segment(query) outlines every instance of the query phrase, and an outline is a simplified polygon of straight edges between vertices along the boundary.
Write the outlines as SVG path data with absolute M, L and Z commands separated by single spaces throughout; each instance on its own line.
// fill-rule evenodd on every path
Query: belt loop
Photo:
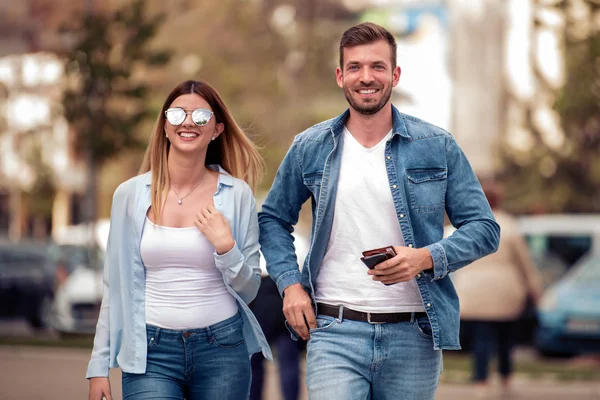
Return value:
M 415 322 L 416 319 L 415 316 L 416 313 L 415 312 L 411 312 L 411 317 L 410 322 L 411 324 Z
M 344 306 L 342 305 L 340 305 L 339 310 L 338 318 L 338 322 L 342 322 L 343 320 L 343 316 Z
M 160 332 L 161 334 L 161 328 L 159 327 L 157 327 L 153 337 L 154 337 L 154 344 L 157 345 L 159 344 Z

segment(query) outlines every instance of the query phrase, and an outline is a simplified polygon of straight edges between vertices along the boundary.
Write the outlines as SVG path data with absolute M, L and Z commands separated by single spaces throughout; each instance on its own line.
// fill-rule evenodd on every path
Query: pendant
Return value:
M 182 203 L 182 199 L 178 199 L 178 204 L 181 205 Z

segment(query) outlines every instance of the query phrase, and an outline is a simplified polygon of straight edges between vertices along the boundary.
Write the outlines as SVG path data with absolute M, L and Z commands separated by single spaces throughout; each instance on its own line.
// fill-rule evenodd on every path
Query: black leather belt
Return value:
M 378 313 L 362 312 L 343 307 L 342 318 L 351 320 L 368 322 L 371 323 L 389 323 L 406 322 L 410 321 L 413 314 L 415 319 L 426 316 L 426 312 L 416 312 Z M 334 306 L 322 303 L 317 303 L 317 313 L 337 318 L 340 316 L 340 306 Z

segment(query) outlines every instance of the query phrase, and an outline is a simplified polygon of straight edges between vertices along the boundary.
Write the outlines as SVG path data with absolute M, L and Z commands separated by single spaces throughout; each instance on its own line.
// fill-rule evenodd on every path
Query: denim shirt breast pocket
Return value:
M 323 171 L 315 171 L 317 172 L 303 173 L 303 183 L 310 191 L 315 199 L 318 200 L 322 183 L 323 175 Z
M 417 213 L 435 212 L 443 209 L 444 207 L 447 182 L 447 170 L 444 168 L 421 168 L 417 169 L 406 169 L 411 208 Z

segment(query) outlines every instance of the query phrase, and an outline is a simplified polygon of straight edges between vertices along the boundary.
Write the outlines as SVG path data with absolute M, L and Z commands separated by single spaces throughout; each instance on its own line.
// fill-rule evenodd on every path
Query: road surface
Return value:
M 30 400 L 81 400 L 87 398 L 87 382 L 84 377 L 90 350 L 56 348 L 0 346 L 0 400 Z M 539 399 L 548 400 L 557 400 L 574 399 L 583 400 L 600 399 L 600 382 L 552 382 L 531 380 L 533 381 L 516 381 L 515 386 L 515 395 L 503 398 L 533 400 Z M 441 384 L 436 397 L 437 400 L 467 400 L 476 398 L 471 386 L 455 384 Z M 281 400 L 276 376 L 276 364 L 269 363 L 267 370 L 266 395 L 264 400 Z M 120 370 L 111 370 L 111 380 L 116 400 L 120 399 Z M 307 400 L 305 388 L 303 386 L 300 400 Z M 490 398 L 500 398 L 498 395 Z

